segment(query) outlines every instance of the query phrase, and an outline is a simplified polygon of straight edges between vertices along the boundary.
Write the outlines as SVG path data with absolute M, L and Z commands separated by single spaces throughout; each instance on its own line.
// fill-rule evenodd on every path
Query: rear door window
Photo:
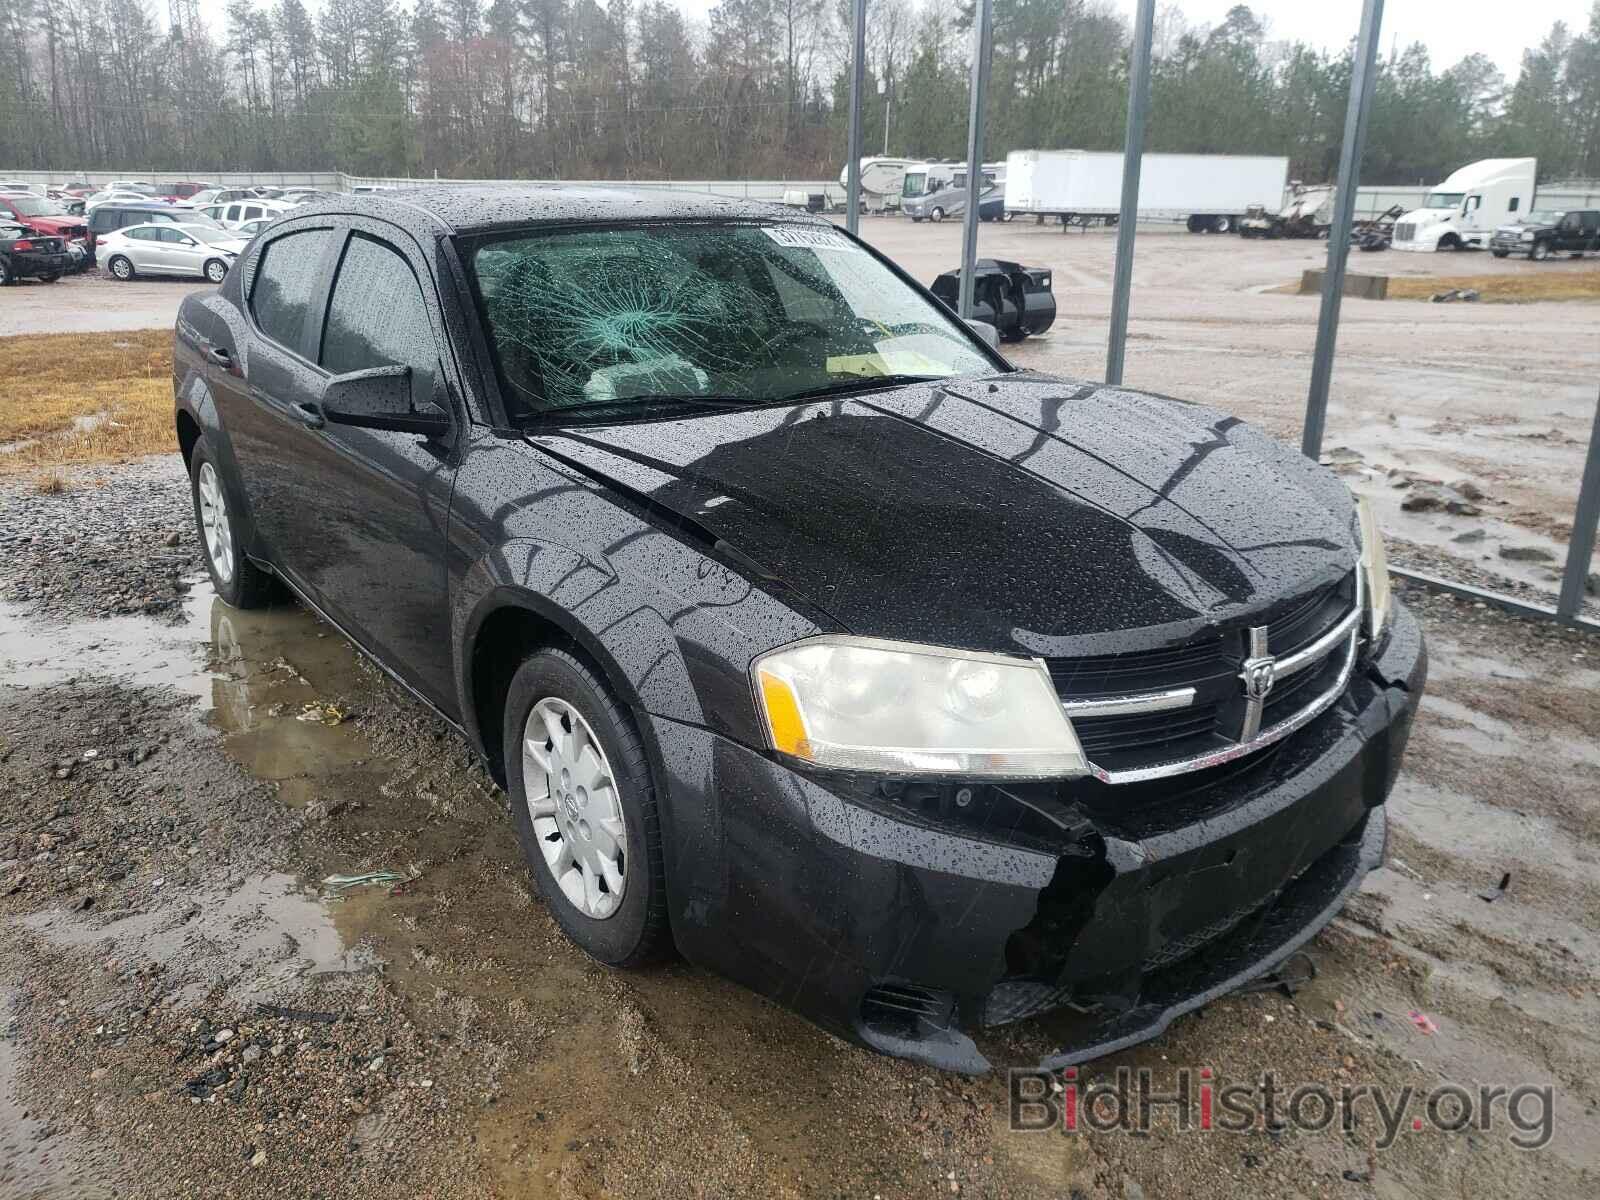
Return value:
M 258 326 L 267 337 L 297 352 L 301 349 L 306 317 L 310 311 L 321 276 L 324 255 L 332 235 L 330 230 L 303 230 L 274 239 L 262 249 L 253 274 L 249 305 Z
M 437 349 L 422 289 L 407 260 L 391 246 L 358 233 L 350 238 L 333 287 L 318 362 L 333 375 L 382 366 L 403 365 L 412 368 L 413 408 L 421 408 L 431 402 L 438 363 Z

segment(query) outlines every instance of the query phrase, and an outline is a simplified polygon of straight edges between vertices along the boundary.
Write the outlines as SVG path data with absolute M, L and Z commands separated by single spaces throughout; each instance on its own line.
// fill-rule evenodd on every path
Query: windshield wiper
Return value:
M 570 416 L 592 414 L 598 412 L 615 412 L 618 417 L 627 418 L 666 408 L 716 408 L 751 407 L 773 402 L 757 398 L 726 395 L 632 395 L 616 399 L 590 400 L 574 404 L 551 407 L 530 415 L 530 421 L 543 423 L 561 420 Z
M 863 376 L 789 394 L 784 399 L 789 402 L 819 398 L 834 395 L 844 395 L 910 384 L 942 381 L 951 377 L 945 376 L 910 374 L 888 374 L 875 376 Z

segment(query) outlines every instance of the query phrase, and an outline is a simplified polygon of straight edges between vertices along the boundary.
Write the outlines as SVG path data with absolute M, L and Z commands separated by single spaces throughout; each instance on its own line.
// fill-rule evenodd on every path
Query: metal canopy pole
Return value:
M 1302 444 L 1303 454 L 1318 459 L 1325 429 L 1328 398 L 1361 159 L 1376 72 L 1375 61 L 1384 0 L 1364 0 L 1362 18 L 1354 61 L 1338 173 L 1334 220 L 1329 233 L 1327 261 Z
M 1131 274 L 1142 160 L 1149 103 L 1149 80 L 1153 33 L 1154 0 L 1139 0 L 1130 63 L 1129 90 L 1119 222 L 1105 379 L 1108 384 L 1122 384 L 1131 286 Z
M 1597 402 L 1596 414 L 1584 468 L 1557 608 L 1558 616 L 1569 621 L 1578 617 L 1582 604 L 1600 516 L 1600 402 Z
M 849 95 L 849 118 L 848 135 L 846 228 L 852 234 L 858 233 L 860 216 L 861 138 L 862 123 L 861 110 L 865 68 L 865 0 L 853 0 L 853 33 L 852 70 Z
M 989 74 L 992 37 L 992 0 L 977 0 L 976 9 L 974 54 L 972 63 L 967 164 L 967 196 L 964 214 L 963 249 L 958 298 L 958 314 L 965 319 L 971 319 L 973 312 L 974 270 L 976 257 L 980 196 L 982 188 L 982 157 L 984 138 L 984 115 Z

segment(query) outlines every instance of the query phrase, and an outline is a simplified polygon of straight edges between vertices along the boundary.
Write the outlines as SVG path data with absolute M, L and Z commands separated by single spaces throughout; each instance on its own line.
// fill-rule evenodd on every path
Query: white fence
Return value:
M 489 180 L 354 176 L 343 172 L 313 171 L 309 172 L 257 172 L 201 173 L 200 178 L 220 186 L 312 186 L 334 191 L 350 191 L 359 186 L 397 189 L 441 185 L 559 183 L 576 186 L 602 186 L 621 183 L 631 186 L 693 192 L 779 202 L 786 192 L 825 193 L 830 205 L 843 203 L 846 194 L 836 181 L 800 180 Z M 112 172 L 0 171 L 0 179 L 26 183 L 36 188 L 82 182 L 100 186 L 116 180 L 143 180 L 158 184 L 196 179 L 193 173 L 132 171 Z M 1547 208 L 1600 208 L 1600 180 L 1553 181 L 1537 188 L 1537 205 Z M 1421 205 L 1428 187 L 1359 187 L 1355 212 L 1358 219 L 1376 216 L 1397 204 L 1408 211 Z

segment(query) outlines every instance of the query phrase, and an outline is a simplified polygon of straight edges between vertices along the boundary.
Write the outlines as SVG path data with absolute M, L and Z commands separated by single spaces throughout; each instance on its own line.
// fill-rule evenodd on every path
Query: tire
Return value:
M 629 714 L 590 666 L 564 649 L 548 648 L 535 651 L 520 664 L 507 690 L 502 737 L 505 770 L 513 821 L 534 881 L 556 921 L 579 948 L 603 965 L 622 968 L 640 967 L 663 958 L 671 948 L 657 801 L 645 751 Z M 540 762 L 524 749 L 529 726 L 551 765 L 563 764 L 553 736 L 547 736 L 549 716 L 581 744 L 594 740 L 604 760 L 597 764 L 585 749 L 576 758 L 610 777 L 613 786 L 587 794 L 581 784 L 583 770 L 570 780 L 569 791 L 556 795 L 572 766 L 563 766 L 561 776 L 537 777 Z M 613 862 L 621 881 L 621 899 L 616 901 L 604 871 L 586 873 L 574 864 L 571 847 L 582 849 L 580 826 L 608 835 L 619 852 Z M 600 909 L 597 915 L 580 906 L 558 880 L 553 860 L 567 884 Z M 530 783 L 541 814 L 536 818 L 529 804 Z M 619 847 L 614 835 L 619 820 L 624 834 Z M 594 827 L 584 826 L 584 819 L 598 816 Z
M 266 606 L 273 598 L 275 589 L 273 577 L 251 562 L 239 545 L 234 494 L 203 436 L 195 445 L 190 456 L 191 497 L 199 542 L 210 578 L 217 595 L 235 609 L 253 609 Z M 208 528 L 208 516 L 212 522 L 210 528 L 215 531 L 216 506 L 219 499 L 226 556 Z
M 1534 261 L 1545 261 L 1550 256 L 1550 247 L 1548 242 L 1543 240 L 1535 241 L 1529 252 L 1530 259 Z
M 61 277 L 59 273 L 53 273 L 40 276 L 40 282 L 48 284 L 57 282 Z
M 107 271 L 116 279 L 123 282 L 130 281 L 135 277 L 135 272 L 131 261 L 121 255 L 114 255 L 106 264 Z
M 924 218 L 917 216 L 913 216 L 910 218 L 913 223 L 920 223 Z
M 1219 234 L 1229 234 L 1235 230 L 1235 222 L 1232 216 L 1224 214 L 1213 217 L 1210 224 L 1210 231 Z
M 204 265 L 203 272 L 207 281 L 213 284 L 221 284 L 226 276 L 228 268 L 226 263 L 219 259 L 210 259 Z
M 942 222 L 945 217 L 945 210 L 941 207 L 936 206 L 930 210 L 928 215 L 929 219 L 934 222 Z
M 1197 215 L 1191 215 L 1187 219 L 1186 226 L 1188 233 L 1200 233 L 1204 227 L 1204 218 Z
M 1509 251 L 1496 249 L 1497 250 L 1492 250 L 1492 255 L 1498 259 L 1503 259 L 1509 256 Z
M 13 279 L 8 260 L 4 257 L 0 255 L 0 286 L 6 286 L 12 283 Z
M 1006 223 L 1013 222 L 1017 214 L 1013 211 L 1007 210 L 1002 214 L 1001 220 Z

